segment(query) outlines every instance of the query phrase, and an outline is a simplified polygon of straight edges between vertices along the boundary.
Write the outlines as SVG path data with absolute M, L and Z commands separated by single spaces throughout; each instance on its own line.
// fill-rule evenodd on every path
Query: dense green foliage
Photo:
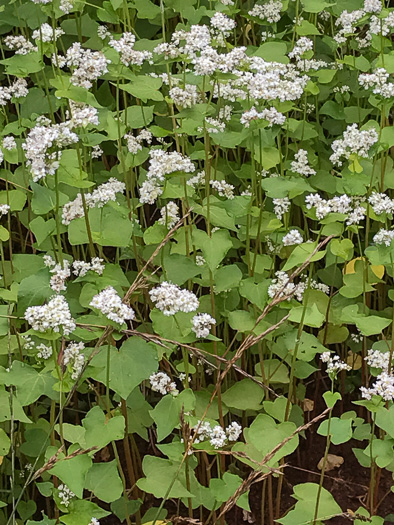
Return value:
M 379 0 L 183 0 L 0 0 L 0 216 L 0 457 L 0 524 L 93 525 L 108 523 L 233 523 L 234 508 L 242 508 L 245 523 L 257 509 L 259 524 L 316 525 L 337 516 L 345 522 L 383 524 L 380 508 L 388 497 L 378 486 L 383 472 L 394 472 L 394 377 L 391 370 L 394 347 L 394 230 L 390 230 L 394 211 L 392 99 L 394 10 Z M 363 507 L 342 510 L 324 484 L 331 446 L 350 442 L 361 468 L 370 470 L 370 485 Z M 293 507 L 282 504 L 281 495 L 289 458 L 313 430 L 326 440 L 315 482 L 295 484 Z M 250 508 L 249 491 L 255 482 L 261 485 L 261 509 Z

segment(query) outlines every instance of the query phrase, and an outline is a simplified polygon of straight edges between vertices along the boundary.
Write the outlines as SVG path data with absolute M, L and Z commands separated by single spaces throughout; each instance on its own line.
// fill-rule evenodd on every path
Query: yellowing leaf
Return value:
M 352 367 L 353 370 L 359 370 L 362 366 L 362 359 L 361 355 L 357 354 L 355 354 L 351 351 L 349 351 L 348 354 L 347 359 L 346 361 L 348 365 Z
M 350 260 L 344 268 L 344 274 L 351 274 L 355 273 L 355 265 L 356 261 L 361 260 L 365 260 L 365 258 L 363 257 L 357 257 L 357 258 Z M 385 269 L 384 265 L 371 265 L 370 267 L 373 273 L 380 279 L 384 276 Z

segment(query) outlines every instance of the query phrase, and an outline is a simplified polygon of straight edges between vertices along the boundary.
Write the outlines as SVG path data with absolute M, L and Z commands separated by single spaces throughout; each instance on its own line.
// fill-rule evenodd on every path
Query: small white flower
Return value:
M 109 286 L 98 294 L 94 296 L 90 303 L 91 307 L 99 310 L 109 319 L 119 324 L 123 324 L 127 320 L 131 320 L 135 319 L 135 314 L 132 308 L 123 303 L 120 297 L 116 291 L 112 286 Z
M 201 313 L 194 316 L 192 320 L 193 327 L 192 329 L 195 333 L 198 338 L 205 338 L 208 336 L 212 326 L 216 324 L 216 320 L 213 317 L 206 313 Z
M 187 290 L 180 289 L 177 285 L 164 281 L 160 285 L 149 292 L 150 297 L 158 309 L 162 311 L 164 315 L 168 316 L 173 315 L 179 312 L 193 312 L 198 308 L 199 302 L 195 294 Z
M 302 236 L 298 230 L 294 229 L 293 229 L 283 237 L 282 241 L 285 247 L 286 246 L 292 246 L 294 245 L 303 243 L 303 239 Z

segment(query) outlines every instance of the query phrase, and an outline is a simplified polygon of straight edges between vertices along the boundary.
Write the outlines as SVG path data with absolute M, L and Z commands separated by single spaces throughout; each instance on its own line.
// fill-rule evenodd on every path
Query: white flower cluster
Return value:
M 294 172 L 306 176 L 313 175 L 317 174 L 315 170 L 309 166 L 308 160 L 307 151 L 301 148 L 295 155 L 295 159 L 291 163 L 291 170 Z
M 10 50 L 14 50 L 16 55 L 26 55 L 32 52 L 37 52 L 38 50 L 37 46 L 34 45 L 23 36 L 21 35 L 11 35 L 4 38 L 4 42 Z
M 127 320 L 132 320 L 135 318 L 135 314 L 132 308 L 123 303 L 120 297 L 116 291 L 112 286 L 109 286 L 93 297 L 90 303 L 90 306 L 101 311 L 107 318 L 119 324 L 123 324 Z
M 52 330 L 55 332 L 63 332 L 64 335 L 68 335 L 75 330 L 76 326 L 75 322 L 71 315 L 68 303 L 64 297 L 60 295 L 55 295 L 50 298 L 49 303 L 39 306 L 32 306 L 27 308 L 24 317 L 34 330 L 41 332 Z
M 89 525 L 100 525 L 99 519 L 98 521 L 96 518 L 92 517 L 90 522 Z
M 17 148 L 17 145 L 14 137 L 12 136 L 7 136 L 3 138 L 2 143 L 2 147 L 7 150 L 9 151 L 13 150 Z
M 310 209 L 314 208 L 316 213 L 316 217 L 320 220 L 327 216 L 330 213 L 339 213 L 346 214 L 352 212 L 351 203 L 351 199 L 348 195 L 344 194 L 340 196 L 336 196 L 331 199 L 327 200 L 321 198 L 319 194 L 310 194 L 305 197 L 306 208 Z
M 259 18 L 263 20 L 266 20 L 271 23 L 275 23 L 279 21 L 281 17 L 280 13 L 283 7 L 282 1 L 277 0 L 270 0 L 263 5 L 258 4 L 254 6 L 252 10 L 247 13 L 250 15 Z
M 186 313 L 196 311 L 199 305 L 199 301 L 193 292 L 182 289 L 178 286 L 169 282 L 164 281 L 160 285 L 149 292 L 150 297 L 158 309 L 163 312 L 164 315 L 168 316 L 173 315 L 179 312 L 184 312 Z
M 199 172 L 195 175 L 189 179 L 187 180 L 186 184 L 194 188 L 195 188 L 204 184 L 205 182 L 206 175 L 204 170 L 200 172 Z
M 282 240 L 284 246 L 290 246 L 297 245 L 303 243 L 303 238 L 299 231 L 296 229 L 291 229 L 290 232 L 285 235 Z
M 289 211 L 291 204 L 291 203 L 288 197 L 283 197 L 285 198 L 279 198 L 273 199 L 274 208 L 274 212 L 277 218 L 280 220 L 282 219 L 283 215 Z
M 355 154 L 363 158 L 368 158 L 368 153 L 371 146 L 377 142 L 379 137 L 377 131 L 373 128 L 366 130 L 359 131 L 357 124 L 349 125 L 343 135 L 343 139 L 338 139 L 333 142 L 332 147 L 333 153 L 330 157 L 330 161 L 334 164 L 340 166 L 342 165 L 341 156 L 349 160 L 350 155 Z
M 286 121 L 286 117 L 281 113 L 277 111 L 274 107 L 264 109 L 263 111 L 259 112 L 257 110 L 253 105 L 252 108 L 241 115 L 240 121 L 247 129 L 250 125 L 251 120 L 252 121 L 261 119 L 269 121 L 269 126 L 271 127 L 275 124 L 282 125 Z
M 288 53 L 289 58 L 296 58 L 297 60 L 301 58 L 304 53 L 310 50 L 313 50 L 313 41 L 310 39 L 306 37 L 301 37 L 295 44 L 295 45 L 291 52 Z
M 225 37 L 230 35 L 231 31 L 236 27 L 236 22 L 224 14 L 220 12 L 216 12 L 214 16 L 210 19 L 211 26 L 216 30 L 224 35 Z
M 93 257 L 90 263 L 83 261 L 74 261 L 72 265 L 73 270 L 73 274 L 77 276 L 82 277 L 86 275 L 88 271 L 92 271 L 98 274 L 98 275 L 102 275 L 105 267 L 103 259 L 97 257 Z
M 163 225 L 170 229 L 178 222 L 179 218 L 179 208 L 177 204 L 173 201 L 169 201 L 166 205 L 162 207 L 160 211 L 161 217 L 158 221 L 158 223 Z
M 373 88 L 373 93 L 380 95 L 384 98 L 390 98 L 394 96 L 394 83 L 388 83 L 389 75 L 384 68 L 380 68 L 375 70 L 372 74 L 363 74 L 359 75 L 359 81 L 360 85 L 367 89 Z
M 17 99 L 25 97 L 28 93 L 27 84 L 26 79 L 19 78 L 13 82 L 9 87 L 5 86 L 0 86 L 0 106 L 4 106 L 13 98 Z
M 38 30 L 33 31 L 32 36 L 33 40 L 39 40 L 43 42 L 55 42 L 61 35 L 65 34 L 62 28 L 53 28 L 47 23 L 43 23 Z
M 0 204 L 0 216 L 7 215 L 10 210 L 10 206 L 6 204 Z
M 177 152 L 169 152 L 159 149 L 150 150 L 150 161 L 146 179 L 143 183 L 140 189 L 140 202 L 143 203 L 153 204 L 155 201 L 163 192 L 161 185 L 164 181 L 166 175 L 176 172 L 194 173 L 195 167 L 189 157 L 184 156 Z
M 143 149 L 143 141 L 145 141 L 150 145 L 152 141 L 152 134 L 148 129 L 143 129 L 136 137 L 131 133 L 125 135 L 124 138 L 126 139 L 128 151 L 133 154 L 136 154 Z
M 63 122 L 59 124 L 52 124 L 48 119 L 40 117 L 37 121 L 36 126 L 30 130 L 25 142 L 22 145 L 27 159 L 27 163 L 33 176 L 33 181 L 37 182 L 48 175 L 54 175 L 59 166 L 59 162 L 61 155 L 61 149 L 67 146 L 78 142 L 78 137 L 71 129 L 70 121 Z M 55 148 L 52 152 L 52 148 Z
M 365 359 L 369 366 L 373 368 L 377 368 L 382 369 L 382 371 L 388 372 L 389 365 L 390 359 L 390 352 L 382 352 L 378 350 L 374 350 L 370 349 L 372 350 L 368 350 L 368 353 Z
M 388 401 L 394 400 L 394 375 L 390 374 L 386 372 L 382 372 L 382 373 L 378 375 L 374 384 L 372 388 L 361 387 L 360 390 L 363 398 L 370 400 L 373 395 L 381 396 L 383 400 Z
M 29 335 L 21 334 L 21 338 L 23 339 L 23 345 L 26 350 L 31 350 L 35 348 L 35 344 L 34 342 Z
M 394 378 L 390 373 L 389 369 L 390 359 L 390 352 L 383 353 L 378 350 L 369 350 L 365 359 L 370 367 L 383 370 L 377 377 L 376 381 L 372 388 L 361 387 L 362 397 L 369 399 L 374 395 L 378 395 L 387 401 L 394 399 Z
M 184 88 L 177 86 L 172 87 L 169 91 L 169 95 L 173 101 L 178 107 L 185 108 L 190 108 L 202 100 L 202 98 L 198 90 L 197 86 L 190 84 L 185 84 Z
M 104 183 L 90 193 L 85 193 L 85 200 L 87 208 L 102 207 L 110 201 L 116 201 L 116 197 L 117 193 L 123 193 L 125 190 L 125 184 L 119 181 L 115 178 L 111 178 L 105 183 Z M 82 197 L 79 193 L 76 198 L 63 206 L 62 215 L 62 223 L 68 226 L 73 219 L 84 217 L 84 211 Z
M 92 125 L 99 126 L 98 110 L 86 104 L 80 103 L 69 100 L 71 112 L 70 126 L 73 128 L 78 127 L 85 127 L 91 124 Z M 66 113 L 66 114 L 68 118 L 68 113 Z
M 89 49 L 83 49 L 79 42 L 75 42 L 70 48 L 68 48 L 65 57 L 58 56 L 57 59 L 59 67 L 69 67 L 72 71 L 71 81 L 73 85 L 90 89 L 95 81 L 100 77 L 108 72 L 107 66 L 111 62 L 104 55 L 102 52 Z
M 230 200 L 234 198 L 234 186 L 230 184 L 223 180 L 210 180 L 210 184 L 212 188 L 218 191 L 219 196 L 225 197 Z
M 381 18 L 374 15 L 371 16 L 369 33 L 372 35 L 379 35 L 386 36 L 391 33 L 394 26 L 394 12 L 390 11 L 386 17 Z
M 226 105 L 220 109 L 218 114 L 216 118 L 214 117 L 205 117 L 205 125 L 206 132 L 215 134 L 217 133 L 224 132 L 226 128 L 227 123 L 231 118 L 233 106 L 229 105 Z M 197 130 L 199 132 L 204 132 L 204 127 L 198 127 Z
M 59 9 L 65 14 L 69 14 L 73 8 L 73 1 L 75 0 L 60 0 Z
M 383 213 L 394 213 L 394 200 L 390 199 L 386 194 L 382 193 L 372 192 L 368 200 L 372 207 L 375 214 L 380 215 Z
M 58 495 L 60 499 L 62 504 L 66 507 L 68 507 L 70 503 L 71 499 L 75 497 L 75 494 L 64 484 L 62 484 L 58 486 Z
M 394 238 L 394 230 L 387 230 L 383 228 L 382 228 L 374 235 L 373 240 L 373 242 L 378 245 L 382 245 L 383 244 L 388 247 L 390 246 Z
M 332 358 L 330 351 L 326 351 L 321 354 L 320 358 L 322 362 L 327 364 L 327 372 L 330 377 L 335 377 L 339 372 L 344 370 L 347 371 L 351 370 L 351 366 L 348 365 L 342 361 L 341 361 L 339 356 L 335 354 Z
M 289 281 L 289 277 L 287 273 L 283 271 L 276 271 L 274 280 L 273 278 L 268 289 L 268 295 L 271 299 L 278 295 L 279 298 L 283 297 L 287 297 L 288 302 L 294 296 L 298 301 L 302 301 L 304 291 L 306 287 L 305 283 L 301 283 L 297 284 Z
M 85 356 L 81 353 L 85 347 L 82 342 L 70 342 L 64 350 L 63 363 L 65 366 L 69 366 L 71 369 L 71 377 L 74 381 L 78 379 L 82 371 L 85 361 Z
M 50 358 L 52 356 L 53 352 L 52 348 L 42 343 L 36 346 L 37 351 L 38 349 L 37 358 L 46 360 Z
M 344 10 L 337 19 L 335 23 L 340 29 L 334 36 L 335 41 L 339 44 L 346 43 L 347 38 L 346 37 L 347 35 L 354 34 L 356 31 L 359 20 L 364 16 L 365 12 L 361 9 L 350 12 Z
M 136 39 L 133 33 L 126 32 L 117 40 L 110 38 L 109 45 L 119 53 L 121 61 L 125 66 L 138 65 L 142 65 L 145 60 L 151 61 L 152 57 L 152 53 L 148 51 L 138 51 L 134 49 Z
M 44 264 L 49 268 L 52 274 L 50 281 L 50 287 L 57 293 L 66 290 L 65 280 L 70 277 L 71 273 L 70 268 L 70 264 L 68 260 L 64 260 L 62 264 L 56 264 L 52 257 L 48 255 L 44 255 Z
M 169 376 L 163 372 L 158 372 L 151 375 L 149 379 L 150 381 L 151 387 L 153 391 L 158 392 L 164 396 L 169 393 L 174 396 L 177 396 L 179 392 L 178 391 L 175 382 L 172 382 Z
M 91 156 L 92 159 L 99 158 L 103 155 L 104 152 L 103 151 L 99 145 L 94 145 L 92 149 Z
M 381 12 L 382 8 L 382 4 L 381 0 L 365 0 L 364 3 L 363 10 L 367 13 L 375 13 L 377 14 Z
M 210 315 L 206 313 L 199 313 L 193 317 L 192 322 L 193 326 L 192 329 L 195 333 L 197 338 L 205 338 L 209 335 L 212 325 L 216 325 L 216 320 Z
M 242 432 L 242 426 L 235 422 L 231 423 L 225 430 L 219 425 L 215 425 L 212 429 L 210 422 L 205 422 L 200 425 L 200 420 L 196 426 L 192 429 L 197 433 L 193 443 L 200 443 L 206 440 L 209 440 L 211 445 L 216 449 L 222 448 L 230 442 L 234 442 L 238 440 Z

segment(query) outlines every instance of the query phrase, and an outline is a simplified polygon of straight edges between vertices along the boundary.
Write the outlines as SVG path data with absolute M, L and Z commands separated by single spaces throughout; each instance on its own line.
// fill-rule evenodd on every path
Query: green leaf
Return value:
M 11 443 L 10 439 L 4 430 L 0 428 L 0 456 L 5 456 L 8 454 L 10 447 Z
M 88 525 L 91 523 L 92 517 L 98 518 L 103 518 L 110 515 L 110 512 L 104 510 L 94 503 L 90 501 L 82 500 L 72 500 L 68 508 L 68 513 L 63 515 L 59 518 L 61 522 L 65 525 Z
M 269 282 L 267 281 L 255 284 L 253 278 L 249 278 L 241 281 L 239 287 L 239 292 L 241 296 L 247 298 L 251 303 L 255 305 L 262 310 L 265 306 L 267 302 L 268 298 L 268 292 Z
M 157 439 L 159 443 L 170 434 L 174 428 L 178 426 L 180 422 L 180 415 L 182 408 L 186 412 L 188 412 L 195 409 L 195 399 L 193 391 L 190 389 L 185 389 L 179 396 L 175 397 L 168 395 L 164 396 L 150 413 L 151 416 L 157 427 Z
M 20 501 L 17 507 L 17 511 L 19 514 L 23 522 L 25 522 L 28 518 L 33 516 L 37 509 L 37 505 L 36 504 L 33 500 L 25 501 L 21 500 L 23 501 Z
M 147 102 L 149 100 L 159 101 L 163 100 L 163 95 L 159 90 L 162 84 L 162 78 L 156 78 L 145 75 L 141 76 L 135 77 L 131 83 L 127 84 L 119 84 L 119 88 L 129 93 L 137 98 L 142 100 L 143 102 Z
M 4 242 L 8 241 L 10 237 L 9 232 L 7 229 L 0 225 L 0 241 Z
M 275 41 L 271 42 L 265 42 L 255 51 L 254 56 L 258 56 L 269 62 L 277 62 L 286 64 L 289 63 L 289 59 L 287 56 L 287 46 L 285 42 L 280 42 Z
M 233 264 L 219 268 L 215 273 L 214 280 L 215 278 L 215 293 L 219 293 L 227 290 L 231 290 L 237 288 L 242 278 L 242 273 L 240 269 L 237 265 Z
M 138 337 L 129 337 L 122 345 L 119 351 L 114 347 L 110 347 L 109 380 L 109 387 L 117 393 L 121 398 L 126 399 L 131 393 L 143 380 L 148 379 L 150 375 L 156 371 L 158 367 L 158 361 L 156 349 L 151 343 L 148 343 Z M 93 358 L 91 365 L 96 368 L 90 373 L 93 378 L 106 384 L 107 378 L 107 352 L 103 351 Z
M 264 414 L 260 414 L 254 420 L 249 428 L 244 428 L 244 435 L 246 443 L 236 443 L 231 450 L 245 452 L 248 456 L 256 461 L 261 462 L 265 455 L 269 453 L 280 443 L 291 436 L 297 426 L 292 422 L 276 423 L 273 418 Z M 296 435 L 276 452 L 272 459 L 268 461 L 267 466 L 273 466 L 282 458 L 292 453 L 297 447 L 300 437 Z M 240 458 L 241 461 L 253 465 L 246 459 Z M 256 469 L 256 465 L 254 465 L 253 469 Z
M 317 519 L 319 522 L 335 515 L 342 515 L 342 509 L 336 502 L 334 498 L 329 491 L 315 483 L 304 483 L 294 486 L 294 497 L 297 501 L 295 508 L 286 514 L 286 516 L 276 521 L 284 525 L 292 525 L 304 523 L 311 524 L 314 518 L 318 491 L 320 495 Z
M 93 242 L 101 246 L 125 247 L 129 244 L 133 230 L 133 226 L 127 214 L 120 209 L 106 205 L 102 208 L 94 208 L 89 210 L 88 214 Z M 89 240 L 86 228 L 86 222 L 85 218 L 79 218 L 72 221 L 68 227 L 68 231 L 70 244 L 75 245 L 88 244 Z
M 369 336 L 382 333 L 384 329 L 388 327 L 392 323 L 391 319 L 384 318 L 373 315 L 369 315 L 369 316 L 361 318 L 356 319 L 355 323 L 357 327 L 361 332 L 364 336 Z
M 132 0 L 136 8 L 138 13 L 138 17 L 141 19 L 146 19 L 151 20 L 159 16 L 161 12 L 159 7 L 149 0 Z
M 296 28 L 296 32 L 299 36 L 316 35 L 320 35 L 320 33 L 314 24 L 306 20 L 302 20 L 301 24 L 297 25 Z
M 315 249 L 316 249 L 317 243 L 303 243 L 295 247 L 283 268 L 282 269 L 283 271 L 287 271 L 295 267 L 295 266 L 299 266 L 309 259 L 310 262 L 314 262 L 319 260 L 323 258 L 326 252 L 325 250 L 321 251 L 318 251 L 315 255 L 311 256 Z
M 376 425 L 385 431 L 392 438 L 394 438 L 394 404 L 389 409 L 382 407 L 377 411 L 376 416 Z
M 48 269 L 46 268 L 39 270 L 36 274 L 27 277 L 21 281 L 18 291 L 18 311 L 24 314 L 28 306 L 32 306 L 41 305 L 54 294 L 53 290 L 50 288 L 49 283 L 50 279 Z
M 136 129 L 141 128 L 147 126 L 152 122 L 153 118 L 153 106 L 145 106 L 136 105 L 127 107 L 127 124 L 129 128 Z
M 7 74 L 15 76 L 26 77 L 30 75 L 28 74 L 36 73 L 42 70 L 44 66 L 43 62 L 42 62 L 40 53 L 36 52 L 34 52 L 24 55 L 16 54 L 10 58 L 2 60 L 0 60 L 0 64 L 4 65 L 6 70 Z
M 117 416 L 107 419 L 106 416 L 100 407 L 96 406 L 91 409 L 83 420 L 82 424 L 86 431 L 85 435 L 86 447 L 89 448 L 96 445 L 100 450 L 102 448 L 112 441 L 123 439 L 125 430 L 125 420 L 123 416 Z
M 8 197 L 6 191 L 0 191 L 0 204 L 8 204 L 10 207 L 10 211 L 22 211 L 26 203 L 27 199 L 26 193 L 20 190 L 12 190 L 8 192 Z
M 51 190 L 48 188 L 39 184 L 30 181 L 30 185 L 33 191 L 33 196 L 31 201 L 32 211 L 37 215 L 44 215 L 56 208 L 56 192 Z M 63 193 L 59 192 L 59 205 L 62 206 L 69 201 L 69 197 Z
M 303 319 L 303 324 L 311 327 L 318 328 L 322 325 L 325 320 L 325 315 L 320 312 L 315 303 L 311 306 L 303 306 L 293 307 L 290 313 L 289 320 L 300 324 Z
M 342 106 L 335 102 L 331 100 L 327 100 L 323 105 L 320 110 L 320 114 L 327 115 L 337 120 L 344 120 L 345 118 L 345 114 L 343 109 Z
M 338 400 L 342 399 L 341 394 L 338 392 L 332 392 L 328 391 L 323 394 L 323 397 L 328 408 L 330 408 L 334 407 L 334 406 Z
M 343 239 L 341 240 L 337 239 L 333 239 L 330 244 L 330 249 L 333 254 L 340 257 L 346 261 L 352 259 L 354 250 L 354 245 L 350 239 Z
M 107 503 L 110 503 L 116 500 L 121 496 L 123 489 L 123 484 L 118 472 L 116 458 L 113 461 L 105 463 L 94 463 L 87 474 L 85 487 L 92 492 L 99 499 Z
M 228 407 L 240 410 L 261 410 L 261 402 L 265 395 L 264 390 L 256 383 L 249 379 L 244 379 L 237 382 L 223 393 L 222 394 L 222 400 Z
M 323 421 L 320 425 L 317 431 L 319 435 L 327 436 L 328 432 L 330 434 L 332 443 L 336 445 L 349 441 L 352 437 L 352 421 L 349 419 L 341 419 L 334 416 L 331 420 L 330 428 L 329 425 L 329 421 L 327 420 Z
M 259 376 L 263 377 L 265 381 L 267 380 L 271 383 L 289 383 L 289 375 L 287 366 L 283 363 L 282 363 L 277 359 L 264 359 L 263 361 L 255 365 L 256 372 Z
M 165 395 L 157 404 L 154 409 L 149 412 L 156 425 L 157 429 L 157 441 L 160 442 L 168 436 L 179 423 L 180 408 L 176 399 L 171 395 Z
M 33 403 L 42 395 L 53 396 L 53 390 L 52 388 L 55 383 L 54 377 L 44 372 L 38 372 L 32 367 L 25 363 L 18 361 L 13 361 L 10 371 L 6 372 L 3 368 L 0 367 L 0 381 L 7 386 L 14 385 L 17 390 L 17 395 L 19 403 L 23 406 L 29 405 Z
M 178 254 L 172 254 L 164 257 L 164 268 L 165 268 L 168 280 L 175 284 L 179 285 L 183 285 L 187 280 L 191 279 L 197 275 L 201 273 L 201 268 L 197 266 L 195 262 L 191 258 L 184 255 Z
M 34 219 L 29 223 L 29 227 L 32 232 L 36 238 L 38 247 L 55 231 L 56 227 L 56 221 L 52 218 L 46 221 L 40 216 Z
M 137 481 L 137 486 L 142 490 L 153 495 L 157 498 L 165 498 L 163 497 L 174 498 L 193 497 L 193 494 L 187 490 L 186 486 L 185 465 L 180 468 L 180 463 L 161 458 L 145 455 L 142 463 L 142 467 L 145 478 L 142 478 Z M 168 495 L 166 491 L 172 487 Z
M 87 473 L 91 467 L 92 461 L 88 455 L 84 454 L 68 459 L 59 459 L 50 470 L 51 474 L 60 478 L 78 498 L 83 498 L 83 490 L 85 486 L 85 482 Z
M 318 13 L 324 10 L 333 5 L 335 5 L 335 2 L 331 3 L 325 0 L 301 0 L 303 7 L 304 11 L 310 13 Z
M 234 330 L 244 333 L 249 332 L 254 328 L 255 324 L 255 319 L 251 313 L 247 311 L 243 310 L 239 310 L 230 312 L 228 316 L 228 320 L 230 327 Z
M 229 232 L 225 230 L 220 230 L 216 231 L 209 237 L 207 233 L 201 230 L 195 230 L 192 235 L 193 241 L 197 247 L 201 250 L 209 268 L 212 272 L 215 271 L 218 266 L 232 246 L 232 241 Z

